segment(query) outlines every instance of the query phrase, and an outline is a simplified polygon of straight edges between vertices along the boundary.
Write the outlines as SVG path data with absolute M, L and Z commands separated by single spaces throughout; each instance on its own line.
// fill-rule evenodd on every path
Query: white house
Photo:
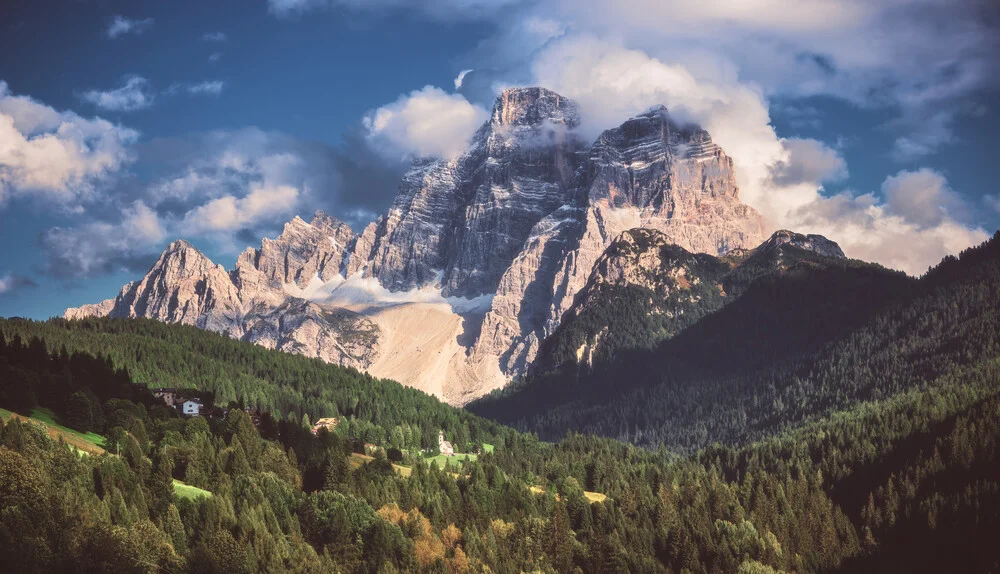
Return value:
M 452 445 L 449 441 L 444 440 L 443 431 L 439 431 L 439 450 L 442 455 L 449 456 L 454 456 L 454 449 Z
M 182 413 L 185 415 L 196 416 L 200 416 L 200 412 L 204 405 L 202 401 L 198 399 L 190 399 L 185 401 L 182 405 Z

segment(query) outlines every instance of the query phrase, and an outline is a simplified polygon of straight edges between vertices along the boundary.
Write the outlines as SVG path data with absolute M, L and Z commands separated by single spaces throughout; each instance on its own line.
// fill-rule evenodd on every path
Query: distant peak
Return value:
M 845 254 L 837 243 L 821 235 L 811 234 L 806 235 L 783 229 L 775 232 L 760 248 L 767 250 L 779 248 L 787 244 L 825 256 L 839 258 L 846 258 Z
M 326 227 L 332 229 L 346 225 L 343 221 L 326 213 L 324 210 L 316 210 L 310 223 L 313 227 Z
M 182 239 L 178 239 L 169 244 L 166 251 L 181 251 L 190 250 L 199 251 L 196 247 L 186 240 Z
M 492 123 L 500 125 L 536 125 L 548 120 L 574 126 L 579 123 L 578 109 L 574 101 L 548 89 L 539 87 L 515 87 L 506 89 L 497 97 L 492 114 Z

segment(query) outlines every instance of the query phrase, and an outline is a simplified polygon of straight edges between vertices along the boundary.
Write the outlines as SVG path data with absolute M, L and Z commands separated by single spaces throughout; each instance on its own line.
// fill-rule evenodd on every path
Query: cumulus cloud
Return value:
M 879 3 L 865 0 L 761 0 L 736 4 L 719 0 L 692 3 L 681 0 L 539 0 L 525 7 L 515 18 L 504 12 L 495 41 L 487 41 L 471 62 L 484 69 L 484 61 L 496 68 L 504 81 L 521 84 L 527 79 L 517 73 L 553 40 L 575 35 L 592 36 L 616 42 L 670 64 L 681 65 L 700 78 L 723 83 L 737 81 L 758 86 L 764 94 L 789 99 L 818 95 L 839 97 L 861 107 L 883 109 L 896 116 L 884 126 L 896 140 L 891 157 L 911 163 L 954 141 L 954 123 L 977 110 L 968 100 L 1000 84 L 1000 61 L 993 55 L 1000 50 L 1000 8 L 985 0 L 887 0 Z
M 209 42 L 223 42 L 227 41 L 228 37 L 225 33 L 220 31 L 205 33 L 202 37 L 203 40 Z
M 432 85 L 400 97 L 394 102 L 381 107 L 369 113 L 364 120 L 369 142 L 389 157 L 453 157 L 465 150 L 472 135 L 489 117 L 489 112 L 484 108 L 471 103 L 460 94 L 450 94 Z
M 969 208 L 961 197 L 949 187 L 948 182 L 942 174 L 930 169 L 924 168 L 914 171 L 901 171 L 895 175 L 887 177 L 882 186 L 882 193 L 885 198 L 887 211 L 923 229 L 934 227 L 949 219 L 966 220 L 969 216 Z
M 320 207 L 355 224 L 365 224 L 378 212 L 383 212 L 398 183 L 399 174 L 385 169 L 385 160 L 367 148 L 360 134 L 339 149 L 253 128 L 231 131 L 219 131 L 179 138 L 155 139 L 143 145 L 148 183 L 135 183 L 120 191 L 115 200 L 126 207 L 96 216 L 80 217 L 77 225 L 51 229 L 44 234 L 43 243 L 48 262 L 45 271 L 60 277 L 89 277 L 122 269 L 142 272 L 167 242 L 179 238 L 201 240 L 216 252 L 235 253 L 276 232 L 295 214 L 306 216 Z M 365 190 L 365 194 L 340 194 L 345 187 Z
M 108 181 L 131 161 L 130 146 L 138 139 L 138 132 L 109 122 L 100 118 L 85 119 L 70 111 L 61 112 L 27 97 L 12 94 L 5 82 L 0 81 L 0 206 L 9 197 L 43 196 L 73 209 L 81 203 L 95 198 L 97 186 Z
M 149 90 L 149 83 L 146 79 L 139 76 L 131 76 L 126 78 L 124 83 L 120 87 L 105 91 L 91 89 L 82 94 L 82 99 L 96 106 L 108 111 L 129 112 L 147 108 L 152 105 L 154 97 Z
M 292 213 L 297 204 L 299 193 L 297 189 L 288 185 L 271 186 L 253 185 L 246 197 L 225 196 L 211 201 L 193 210 L 185 216 L 182 228 L 186 233 L 197 234 L 231 232 L 253 226 L 262 220 Z
M 771 166 L 771 181 L 778 186 L 788 186 L 806 183 L 816 183 L 840 181 L 847 177 L 848 171 L 846 162 L 838 151 L 815 139 L 788 138 L 781 141 L 783 147 L 787 155 L 787 159 L 782 159 Z
M 820 233 L 836 240 L 848 256 L 865 260 L 878 262 L 888 267 L 902 270 L 912 275 L 920 275 L 944 257 L 986 240 L 989 236 L 982 228 L 971 226 L 958 220 L 942 206 L 926 206 L 914 209 L 901 209 L 898 198 L 882 202 L 873 194 L 852 195 L 849 191 L 830 197 L 819 197 L 790 215 L 790 220 L 801 232 Z M 928 212 L 934 211 L 937 207 L 936 223 L 931 224 L 927 218 Z M 898 185 L 899 181 L 890 176 L 882 187 Z
M 130 34 L 141 35 L 152 27 L 154 22 L 153 18 L 137 19 L 132 19 L 119 15 L 115 15 L 107 30 L 107 36 L 113 39 L 123 35 Z
M 37 283 L 30 278 L 14 274 L 8 273 L 0 276 L 0 296 L 12 293 L 23 288 L 33 288 L 37 287 Z

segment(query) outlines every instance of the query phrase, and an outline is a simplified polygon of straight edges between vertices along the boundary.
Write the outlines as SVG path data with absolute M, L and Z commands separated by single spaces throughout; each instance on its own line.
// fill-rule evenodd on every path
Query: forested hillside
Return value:
M 346 416 L 350 419 L 356 434 L 366 442 L 390 444 L 398 448 L 425 448 L 437 445 L 437 432 L 443 429 L 460 445 L 497 442 L 508 429 L 491 421 L 448 406 L 431 396 L 391 381 L 377 379 L 353 369 L 327 364 L 320 360 L 265 349 L 192 327 L 166 324 L 150 319 L 101 319 L 68 320 L 58 319 L 42 322 L 17 319 L 0 319 L 0 334 L 11 340 L 17 337 L 29 344 L 37 355 L 43 355 L 45 345 L 65 361 L 68 354 L 80 353 L 107 358 L 116 369 L 126 369 L 132 380 L 153 387 L 193 388 L 214 394 L 216 403 L 224 405 L 234 401 L 269 412 L 275 420 L 301 421 L 305 417 L 312 421 L 322 417 Z
M 472 411 L 539 433 L 542 438 L 555 439 L 571 430 L 607 436 L 649 446 L 663 445 L 674 451 L 692 452 L 718 441 L 734 446 L 761 439 L 802 422 L 851 408 L 860 401 L 883 401 L 910 390 L 997 384 L 984 374 L 1000 356 L 1000 239 L 999 235 L 983 245 L 946 260 L 919 281 L 895 280 L 898 288 L 888 296 L 885 277 L 867 267 L 824 268 L 798 267 L 793 272 L 757 278 L 739 299 L 708 316 L 652 350 L 620 352 L 611 360 L 595 365 L 585 376 L 563 372 L 529 381 L 469 406 Z
M 714 446 L 690 458 L 575 434 L 554 445 L 502 428 L 493 451 L 455 471 L 413 460 L 408 474 L 397 471 L 379 451 L 370 462 L 358 462 L 359 427 L 343 425 L 315 436 L 296 419 L 262 425 L 259 432 L 241 409 L 231 409 L 226 419 L 184 418 L 156 402 L 107 359 L 83 353 L 50 352 L 47 340 L 0 339 L 0 407 L 18 411 L 41 403 L 68 421 L 86 403 L 91 429 L 109 436 L 108 453 L 86 457 L 47 436 L 39 426 L 12 417 L 0 430 L 0 564 L 17 572 L 469 572 L 473 571 L 620 572 L 785 572 L 882 571 L 902 565 L 913 571 L 990 571 L 1000 567 L 1000 553 L 994 545 L 1000 513 L 1000 465 L 996 449 L 1000 435 L 999 366 L 985 363 L 968 383 L 904 392 L 884 402 L 872 402 L 741 449 Z M 212 493 L 195 498 L 174 495 L 172 478 Z M 584 490 L 607 494 L 604 502 L 589 503 Z

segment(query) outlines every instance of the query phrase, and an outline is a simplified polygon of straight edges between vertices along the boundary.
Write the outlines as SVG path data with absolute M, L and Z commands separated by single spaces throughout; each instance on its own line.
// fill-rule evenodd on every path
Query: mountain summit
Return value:
M 358 234 L 333 217 L 318 211 L 309 223 L 296 216 L 276 239 L 264 239 L 259 249 L 246 249 L 231 272 L 213 264 L 187 242 L 173 242 L 143 279 L 125 286 L 115 299 L 66 311 L 66 318 L 93 316 L 147 317 L 194 325 L 265 345 L 360 368 L 434 393 L 453 403 L 463 403 L 500 386 L 528 369 L 542 341 L 556 329 L 607 247 L 624 232 L 636 228 L 656 230 L 668 242 L 693 253 L 724 254 L 731 250 L 754 248 L 765 239 L 766 223 L 756 211 L 740 202 L 733 162 L 704 129 L 676 124 L 662 106 L 631 118 L 587 146 L 575 132 L 580 120 L 577 103 L 543 87 L 511 88 L 498 95 L 490 119 L 478 129 L 467 150 L 455 159 L 417 159 L 404 176 L 389 211 Z

